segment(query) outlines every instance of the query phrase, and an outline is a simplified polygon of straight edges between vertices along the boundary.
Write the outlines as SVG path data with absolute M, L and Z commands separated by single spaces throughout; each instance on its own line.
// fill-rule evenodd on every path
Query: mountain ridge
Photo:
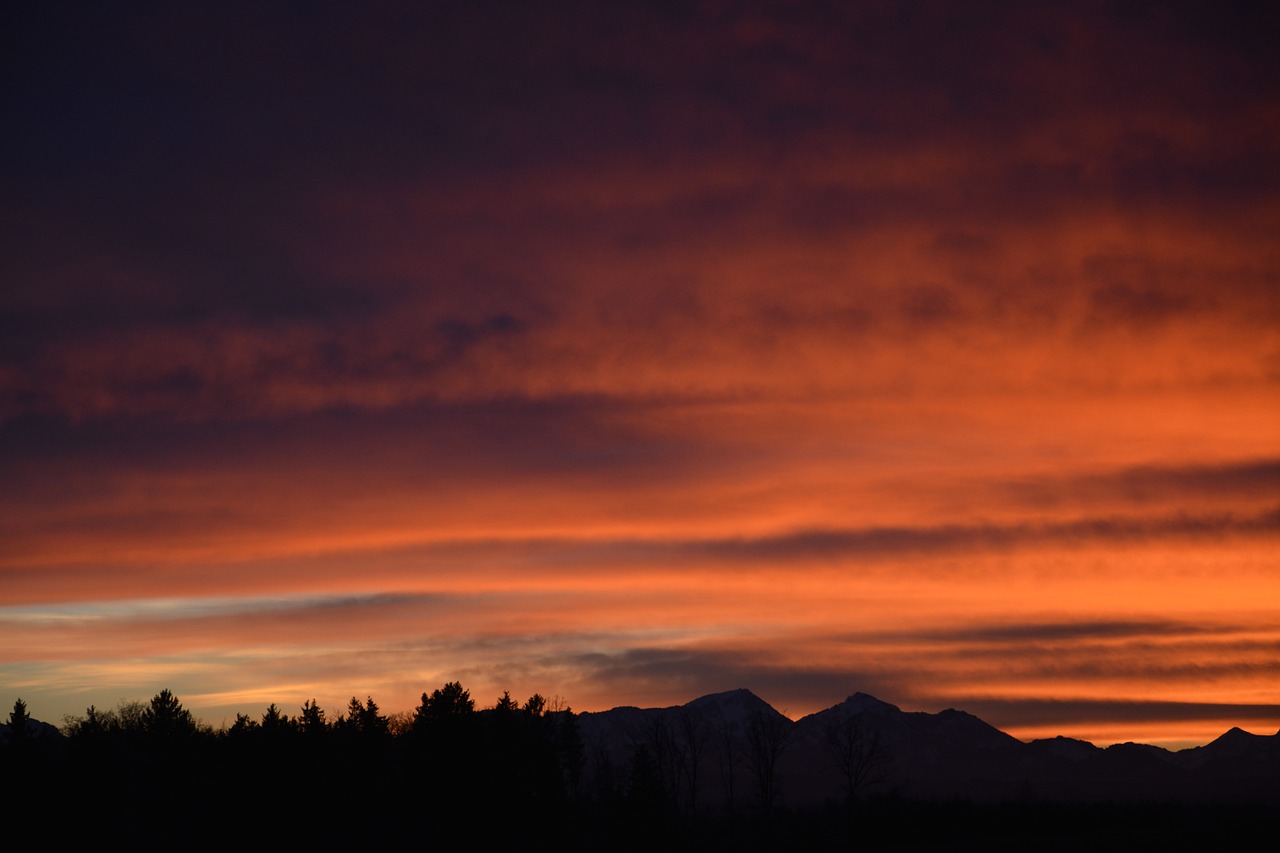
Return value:
M 869 793 L 872 788 L 915 797 L 987 800 L 1248 802 L 1280 802 L 1280 735 L 1258 735 L 1234 727 L 1206 745 L 1174 751 L 1150 744 L 1123 743 L 1100 747 L 1087 741 L 1062 736 L 1022 741 L 968 712 L 950 707 L 940 712 L 908 711 L 859 691 L 839 703 L 792 721 L 746 688 L 700 696 L 682 705 L 645 709 L 629 707 L 576 715 L 586 743 L 622 767 L 642 744 L 652 755 L 678 757 L 682 743 L 703 739 L 720 764 L 733 767 L 734 756 L 758 769 L 761 733 L 769 722 L 780 745 L 776 758 L 777 773 L 784 781 L 781 800 L 800 807 L 831 799 L 840 782 L 837 765 L 844 765 L 844 779 L 854 779 L 850 767 L 871 781 L 850 796 Z
M 1280 738 L 1280 729 L 1273 735 L 1263 735 L 1234 726 L 1207 743 L 1173 750 L 1158 745 L 1129 741 L 1099 746 L 1088 740 L 1059 735 L 1023 741 L 988 723 L 977 715 L 962 709 L 950 707 L 937 712 L 915 711 L 902 711 L 900 707 L 863 692 L 856 691 L 841 702 L 792 720 L 794 724 L 853 708 L 857 714 L 870 711 L 922 715 L 928 717 L 958 715 L 978 721 L 983 725 L 1020 743 L 1029 744 L 1069 741 L 1099 750 L 1122 745 L 1135 745 L 1177 754 L 1208 748 L 1227 739 L 1250 738 Z M 578 712 L 577 716 L 610 714 L 622 711 L 654 712 L 685 708 L 699 708 L 731 698 L 747 696 L 777 712 L 769 703 L 747 688 L 737 688 L 702 695 L 680 705 L 642 707 L 633 705 L 623 705 L 600 711 Z

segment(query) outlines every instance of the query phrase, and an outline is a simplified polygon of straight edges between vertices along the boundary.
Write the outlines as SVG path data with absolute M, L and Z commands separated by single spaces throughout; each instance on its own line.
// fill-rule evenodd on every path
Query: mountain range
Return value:
M 671 795 L 697 798 L 704 805 L 727 805 L 772 796 L 776 804 L 801 807 L 880 793 L 920 798 L 989 801 L 1280 803 L 1280 733 L 1259 736 L 1234 727 L 1207 745 L 1176 751 L 1132 742 L 1102 748 L 1066 736 L 1023 742 L 966 712 L 950 709 L 938 713 L 910 712 L 858 692 L 841 703 L 793 722 L 746 689 L 706 695 L 681 706 L 645 709 L 626 707 L 576 716 L 590 774 L 634 774 L 639 752 Z M 771 769 L 773 781 L 762 778 Z

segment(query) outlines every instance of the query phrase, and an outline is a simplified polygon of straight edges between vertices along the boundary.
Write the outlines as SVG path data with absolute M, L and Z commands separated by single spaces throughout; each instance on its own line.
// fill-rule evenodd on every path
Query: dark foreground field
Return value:
M 37 847 L 172 849 L 192 846 L 302 849 L 645 850 L 755 851 L 776 850 L 956 851 L 1011 851 L 1266 850 L 1280 834 L 1280 809 L 1258 804 L 1096 803 L 930 801 L 893 795 L 874 795 L 852 807 L 834 804 L 806 809 L 778 808 L 767 815 L 747 802 L 739 811 L 686 814 L 665 801 L 628 790 L 571 794 L 526 784 L 509 768 L 426 763 L 393 769 L 381 762 L 354 758 L 299 765 L 291 762 L 208 762 L 177 756 L 171 762 L 98 765 L 60 762 L 38 768 L 6 762 L 10 831 L 31 827 Z

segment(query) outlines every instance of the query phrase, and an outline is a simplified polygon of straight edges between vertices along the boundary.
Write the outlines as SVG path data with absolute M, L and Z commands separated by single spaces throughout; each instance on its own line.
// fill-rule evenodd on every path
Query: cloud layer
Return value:
M 4 58 L 11 129 L 3 144 L 0 349 L 0 679 L 46 719 L 172 685 L 211 715 L 320 696 L 336 708 L 354 691 L 394 709 L 440 680 L 464 677 L 477 693 L 559 692 L 580 709 L 681 700 L 742 685 L 799 714 L 863 690 L 905 706 L 966 705 L 1014 732 L 1191 742 L 1216 725 L 1275 720 L 1280 382 L 1280 73 L 1271 57 L 1280 22 L 1274 10 L 1155 5 L 953 5 L 494 4 L 450 6 L 320 4 L 305 16 L 279 8 L 22 10 Z

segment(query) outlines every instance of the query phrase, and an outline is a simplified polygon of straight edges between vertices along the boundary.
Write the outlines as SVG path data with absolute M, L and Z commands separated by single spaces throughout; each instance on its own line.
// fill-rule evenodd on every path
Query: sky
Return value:
M 460 680 L 482 706 L 501 696 L 558 695 L 577 711 L 675 704 L 745 686 L 794 719 L 863 691 L 908 710 L 964 709 L 1014 735 L 1194 746 L 1237 726 L 1267 735 L 1280 725 L 1280 35 L 1273 3 L 481 3 L 21 3 L 4 29 L 0 204 L 0 697 L 49 722 L 169 689 L 214 727 L 277 702 L 288 713 L 313 697 L 336 715 L 354 694 L 404 712 L 445 681 Z

